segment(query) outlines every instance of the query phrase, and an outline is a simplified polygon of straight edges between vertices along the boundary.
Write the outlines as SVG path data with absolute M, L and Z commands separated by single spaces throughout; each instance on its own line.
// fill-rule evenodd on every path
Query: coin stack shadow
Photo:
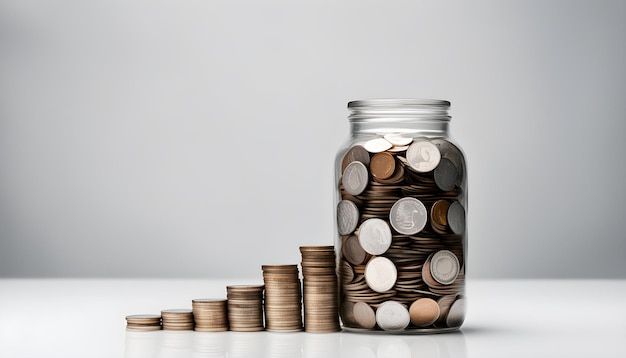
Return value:
M 194 317 L 193 313 L 191 309 L 167 309 L 161 311 L 162 323 L 163 330 L 194 330 Z
M 298 266 L 296 265 L 263 265 L 262 268 L 265 287 L 265 320 L 267 331 L 286 332 L 302 331 L 302 297 Z
M 263 319 L 263 295 L 264 285 L 232 285 L 227 287 L 228 311 L 228 318 L 231 331 L 248 332 L 264 330 Z
M 145 314 L 140 314 L 138 315 L 130 315 L 126 317 L 127 325 L 126 327 L 128 331 L 134 331 L 139 332 L 161 330 L 161 315 Z
M 192 305 L 193 315 L 195 322 L 195 331 L 206 332 L 219 332 L 228 330 L 227 301 L 224 299 L 212 299 L 207 298 L 203 299 L 192 299 Z
M 304 316 L 304 328 L 306 332 L 314 332 L 319 333 L 336 332 L 340 330 L 338 318 L 338 281 L 336 271 L 336 258 L 335 251 L 333 246 L 303 246 L 299 248 L 302 254 L 303 292 Z

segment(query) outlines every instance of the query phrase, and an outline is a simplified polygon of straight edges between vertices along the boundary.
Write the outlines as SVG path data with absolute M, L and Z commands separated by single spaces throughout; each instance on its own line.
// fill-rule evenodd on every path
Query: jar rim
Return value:
M 369 107 L 393 107 L 397 106 L 410 107 L 419 107 L 423 106 L 436 107 L 448 109 L 451 105 L 449 101 L 445 100 L 431 99 L 403 98 L 380 98 L 376 99 L 369 99 L 349 101 L 347 107 L 350 109 Z

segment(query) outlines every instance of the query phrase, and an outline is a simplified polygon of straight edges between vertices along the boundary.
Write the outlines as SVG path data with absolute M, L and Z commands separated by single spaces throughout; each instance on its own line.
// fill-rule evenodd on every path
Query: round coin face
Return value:
M 376 312 L 376 321 L 381 329 L 388 331 L 398 331 L 403 330 L 410 324 L 410 314 L 406 307 L 401 303 L 394 301 L 386 301 L 379 306 Z
M 357 207 L 355 203 L 351 201 L 347 200 L 342 200 L 338 203 L 337 210 L 337 220 L 338 230 L 340 235 L 346 235 L 351 233 L 355 230 L 358 223 L 359 216 L 359 212 Z
M 408 147 L 406 154 L 406 158 L 412 168 L 418 172 L 429 172 L 437 167 L 441 159 L 441 155 L 436 145 L 426 139 L 417 139 Z
M 355 161 L 359 161 L 365 165 L 368 166 L 370 162 L 370 158 L 369 153 L 364 147 L 359 145 L 355 145 L 348 150 L 344 157 L 342 161 L 342 172 L 346 170 L 344 169 L 351 163 Z
M 458 276 L 460 267 L 458 259 L 455 254 L 448 250 L 440 250 L 433 255 L 430 261 L 430 271 L 432 278 L 444 285 L 452 284 Z
M 368 172 L 366 166 L 362 163 L 358 161 L 354 161 L 347 166 L 342 176 L 342 183 L 345 189 L 349 194 L 354 195 L 358 195 L 362 193 L 367 186 L 368 182 Z
M 371 218 L 362 223 L 359 229 L 358 238 L 362 248 L 368 253 L 372 255 L 380 255 L 387 251 L 391 244 L 392 240 L 392 236 L 391 231 L 388 225 L 384 220 L 376 218 Z
M 354 319 L 358 326 L 365 329 L 372 329 L 376 324 L 376 318 L 375 313 L 371 306 L 364 302 L 359 302 L 354 305 L 352 311 Z
M 373 290 L 380 293 L 388 291 L 395 285 L 397 278 L 397 271 L 396 267 L 392 261 L 385 257 L 378 256 L 370 260 L 366 266 L 364 275 L 367 285 Z
M 459 235 L 464 233 L 465 229 L 465 211 L 462 205 L 458 201 L 454 201 L 450 206 L 447 213 L 447 221 L 450 228 L 454 233 Z
M 410 307 L 409 310 L 411 321 L 413 324 L 419 327 L 423 327 L 428 326 L 436 322 L 440 314 L 440 310 L 439 306 L 436 301 L 430 298 L 420 298 L 413 302 Z
M 373 153 L 377 153 L 385 151 L 391 148 L 393 145 L 385 139 L 383 138 L 378 138 L 370 140 L 364 144 L 364 147 L 368 152 Z
M 370 167 L 371 172 L 374 177 L 381 179 L 386 179 L 392 176 L 395 170 L 396 165 L 394 157 L 390 154 L 386 152 L 378 153 L 373 156 L 371 160 Z
M 389 217 L 391 225 L 397 232 L 406 235 L 413 235 L 421 231 L 425 226 L 427 221 L 428 213 L 423 203 L 417 199 L 410 197 L 406 197 L 397 201 L 392 207 L 390 211 Z
M 454 164 L 448 159 L 442 158 L 439 164 L 434 171 L 434 179 L 436 184 L 441 190 L 445 191 L 449 191 L 453 189 L 456 185 L 458 172 Z

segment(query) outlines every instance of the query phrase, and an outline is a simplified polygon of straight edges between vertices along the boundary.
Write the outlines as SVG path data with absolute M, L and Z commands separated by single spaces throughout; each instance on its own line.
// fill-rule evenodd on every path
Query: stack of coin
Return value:
M 300 249 L 302 257 L 302 262 L 301 262 L 303 277 L 304 328 L 306 332 L 313 332 L 322 333 L 339 331 L 340 329 L 338 318 L 338 281 L 336 273 L 336 258 L 334 246 L 302 246 Z
M 466 249 L 465 218 L 465 204 L 466 171 L 463 155 L 457 147 L 443 138 L 431 139 L 404 133 L 380 136 L 352 146 L 346 152 L 341 163 L 341 177 L 338 186 L 341 197 L 337 207 L 337 228 L 341 245 L 339 262 L 341 317 L 345 328 L 396 330 L 413 329 L 442 329 L 459 327 L 464 315 L 464 261 Z M 390 314 L 398 320 L 389 319 Z
M 190 309 L 167 309 L 161 311 L 163 330 L 194 330 L 194 320 L 193 311 Z
M 230 326 L 230 330 L 235 331 L 243 332 L 260 331 L 264 330 L 263 319 L 263 294 L 264 286 L 260 285 L 232 285 L 227 287 L 228 311 L 228 318 Z
M 213 332 L 228 331 L 227 299 L 213 299 L 207 298 L 205 299 L 193 299 L 192 301 L 193 317 L 195 321 L 195 330 L 203 332 Z
M 126 327 L 128 331 L 139 331 L 137 332 L 150 331 L 161 330 L 161 315 L 145 314 L 139 314 L 137 315 L 130 315 L 126 317 L 127 325 Z
M 293 332 L 302 330 L 302 297 L 298 266 L 296 265 L 263 265 L 262 268 L 265 287 L 265 317 L 266 329 L 270 331 Z

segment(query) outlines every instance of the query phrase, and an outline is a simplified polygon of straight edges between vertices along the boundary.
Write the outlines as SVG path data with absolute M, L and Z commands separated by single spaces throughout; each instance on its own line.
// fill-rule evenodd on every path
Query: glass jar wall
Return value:
M 450 102 L 440 100 L 393 99 L 378 99 L 348 102 L 350 129 L 350 138 L 337 155 L 335 164 L 336 178 L 336 244 L 340 285 L 340 311 L 343 328 L 350 331 L 410 333 L 444 332 L 458 329 L 465 319 L 465 275 L 467 247 L 466 217 L 467 213 L 467 170 L 463 151 L 450 138 L 448 132 Z

